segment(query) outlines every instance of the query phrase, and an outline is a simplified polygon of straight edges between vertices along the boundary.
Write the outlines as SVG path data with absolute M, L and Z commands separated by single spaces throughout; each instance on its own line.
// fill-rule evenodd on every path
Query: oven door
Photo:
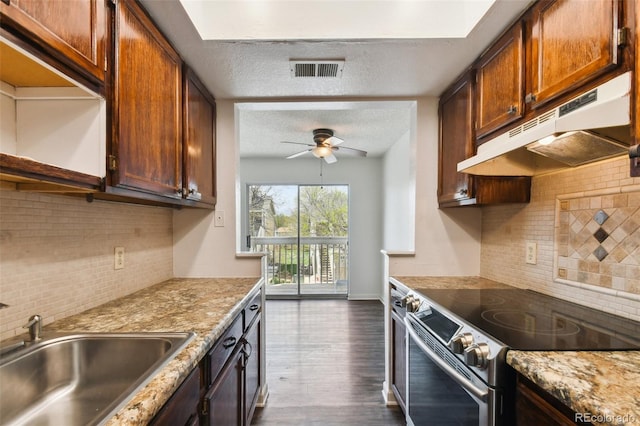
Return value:
M 463 362 L 450 352 L 448 348 L 426 330 L 411 313 L 404 318 L 408 335 L 407 347 L 407 424 L 418 426 L 435 425 L 440 426 L 455 425 L 459 426 L 498 425 L 502 423 L 496 418 L 496 407 L 499 400 L 495 390 L 487 385 L 470 371 Z

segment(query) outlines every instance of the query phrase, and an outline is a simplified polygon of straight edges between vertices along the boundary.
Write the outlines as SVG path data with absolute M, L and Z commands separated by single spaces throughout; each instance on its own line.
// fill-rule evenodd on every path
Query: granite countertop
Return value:
M 605 351 L 601 352 L 579 351 L 555 352 L 529 352 L 512 350 L 507 353 L 507 361 L 514 369 L 551 394 L 583 418 L 597 425 L 640 425 L 640 351 Z
M 262 282 L 260 278 L 180 279 L 172 279 L 155 285 L 89 310 L 54 322 L 44 327 L 43 333 L 46 338 L 46 332 L 195 332 L 195 338 L 172 360 L 111 419 L 106 424 L 110 426 L 135 425 L 147 424 L 170 397 L 194 367 L 222 334 Z
M 520 373 L 576 412 L 596 425 L 640 425 L 640 351 L 522 351 L 510 350 L 507 354 L 507 363 Z M 508 288 L 512 286 L 479 277 L 399 277 L 393 278 L 413 290 L 440 288 Z
M 392 278 L 412 289 L 419 292 L 421 288 L 426 289 L 438 289 L 442 288 L 449 289 L 461 289 L 506 288 L 514 288 L 510 286 L 491 280 L 479 277 L 467 276 L 462 276 L 458 277 L 454 276 L 398 276 Z

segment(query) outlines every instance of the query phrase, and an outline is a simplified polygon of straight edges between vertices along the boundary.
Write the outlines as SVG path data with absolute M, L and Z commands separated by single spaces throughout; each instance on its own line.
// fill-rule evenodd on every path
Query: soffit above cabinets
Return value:
M 399 1 L 387 0 L 330 1 L 316 0 L 297 1 L 283 0 L 255 1 L 219 0 L 179 0 L 202 40 L 347 40 L 446 38 L 465 38 L 497 0 L 460 1 L 456 2 L 425 0 Z
M 325 23 L 339 35 L 328 39 L 314 39 L 313 33 L 317 28 L 309 23 L 313 16 L 309 14 L 304 22 L 307 31 L 295 40 L 277 39 L 267 40 L 259 39 L 255 26 L 249 35 L 256 38 L 229 40 L 203 40 L 179 0 L 140 0 L 143 6 L 211 92 L 218 99 L 247 99 L 321 97 L 373 97 L 438 96 L 471 62 L 484 49 L 519 15 L 527 8 L 532 0 L 496 0 L 468 35 L 460 37 L 420 38 L 372 38 L 348 39 L 347 30 L 351 29 L 339 24 L 344 7 L 354 7 L 355 1 L 343 1 L 319 2 L 333 5 L 337 10 L 334 18 Z M 344 71 L 341 78 L 292 78 L 289 66 L 290 59 L 309 60 L 344 59 Z M 228 0 L 220 0 L 232 7 L 249 7 L 249 2 L 255 7 L 267 7 L 270 1 L 241 2 Z M 416 1 L 383 1 L 376 3 L 401 4 L 408 7 L 418 6 Z M 477 3 L 471 0 L 449 2 L 425 0 L 421 3 L 449 3 L 457 7 L 462 3 Z M 183 0 L 208 8 L 219 1 Z M 423 26 L 428 29 L 427 18 L 417 13 Z M 285 3 L 301 5 L 309 3 L 305 1 L 289 1 Z M 371 22 L 360 20 L 371 28 Z

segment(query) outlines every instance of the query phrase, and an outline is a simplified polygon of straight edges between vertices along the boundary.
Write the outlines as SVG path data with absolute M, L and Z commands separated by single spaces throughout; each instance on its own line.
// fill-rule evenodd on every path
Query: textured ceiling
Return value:
M 334 103 L 324 103 L 259 104 L 259 110 L 253 109 L 253 105 L 249 104 L 240 109 L 239 119 L 242 124 L 239 136 L 241 157 L 284 157 L 309 148 L 280 142 L 285 141 L 313 144 L 313 130 L 317 128 L 331 128 L 336 136 L 344 140 L 342 145 L 367 151 L 370 158 L 383 155 L 386 150 L 409 130 L 413 102 L 376 102 Z M 345 154 L 338 151 L 335 155 L 339 158 Z
M 142 0 L 143 5 L 161 29 L 217 99 L 232 99 L 242 101 L 292 100 L 305 111 L 304 101 L 383 98 L 381 99 L 414 98 L 421 96 L 438 96 L 529 4 L 530 0 L 498 0 L 466 38 L 354 40 L 242 41 L 203 41 L 178 0 Z M 334 128 L 346 145 L 361 148 L 359 144 L 366 140 L 366 149 L 372 153 L 386 150 L 389 142 L 407 121 L 403 114 L 385 113 L 382 120 L 375 111 L 362 112 L 356 104 L 352 109 L 342 110 L 335 115 L 326 111 L 313 114 L 308 111 L 295 114 L 291 111 L 284 113 L 275 111 L 273 116 L 264 113 L 252 118 L 258 111 L 247 110 L 238 122 L 240 135 L 251 135 L 240 139 L 241 153 L 246 156 L 273 155 L 278 148 L 263 149 L 262 143 L 282 140 L 311 141 L 311 130 L 317 126 Z M 292 78 L 289 69 L 289 59 L 345 59 L 343 78 Z M 389 131 L 372 131 L 365 134 L 365 129 L 378 129 L 381 124 Z M 475 0 L 454 0 L 463 3 Z

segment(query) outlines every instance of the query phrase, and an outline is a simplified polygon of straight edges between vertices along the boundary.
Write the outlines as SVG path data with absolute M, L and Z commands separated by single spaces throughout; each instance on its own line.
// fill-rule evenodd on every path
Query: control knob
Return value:
M 464 350 L 465 363 L 470 366 L 477 367 L 482 369 L 487 366 L 488 359 L 490 352 L 488 344 L 484 343 L 475 343 L 470 346 Z
M 402 307 L 406 307 L 412 303 L 414 299 L 414 296 L 412 295 L 407 295 L 401 299 L 401 305 Z
M 453 337 L 453 338 L 449 344 L 449 348 L 456 354 L 463 354 L 466 349 L 473 344 L 474 339 L 471 333 L 461 333 Z
M 407 308 L 405 309 L 409 312 L 417 312 L 422 303 L 420 299 L 417 297 L 413 295 L 408 295 L 401 299 L 401 305 Z
M 411 302 L 407 304 L 407 311 L 412 312 L 414 313 L 418 311 L 422 303 L 420 299 L 418 298 L 413 298 Z

